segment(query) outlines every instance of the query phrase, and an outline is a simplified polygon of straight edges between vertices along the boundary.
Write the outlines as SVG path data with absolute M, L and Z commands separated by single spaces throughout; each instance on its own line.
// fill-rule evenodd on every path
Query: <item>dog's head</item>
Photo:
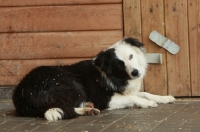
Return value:
M 131 38 L 124 38 L 124 39 L 116 43 L 107 49 L 107 50 L 100 52 L 94 60 L 94 62 L 95 66 L 99 68 L 101 71 L 105 73 L 105 74 L 108 78 L 113 77 L 121 79 L 127 79 L 125 80 L 132 79 L 143 78 L 145 74 L 147 66 L 147 63 L 145 57 L 143 53 L 140 49 L 143 45 L 143 44 L 139 42 L 135 39 Z

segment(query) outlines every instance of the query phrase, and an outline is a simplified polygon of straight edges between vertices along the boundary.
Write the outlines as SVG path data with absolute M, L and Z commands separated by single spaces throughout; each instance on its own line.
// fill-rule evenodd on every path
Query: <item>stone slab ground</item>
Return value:
M 130 132 L 190 132 L 200 132 L 200 101 L 198 100 L 184 99 L 186 100 L 178 100 L 173 104 L 161 104 L 156 108 L 141 109 L 137 108 L 108 111 L 107 110 L 103 111 L 98 115 L 94 116 L 83 116 L 75 119 L 67 120 L 62 120 L 55 122 L 49 122 L 41 118 L 28 118 L 16 117 L 13 113 L 14 109 L 13 105 L 11 101 L 0 101 L 0 132 L 5 132 L 9 131 L 18 132 Z

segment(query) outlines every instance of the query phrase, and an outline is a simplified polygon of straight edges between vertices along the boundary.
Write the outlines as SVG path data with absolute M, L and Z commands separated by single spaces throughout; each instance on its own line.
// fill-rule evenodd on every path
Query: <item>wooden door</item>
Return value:
M 173 0 L 175 1 L 167 0 L 123 0 L 124 14 L 124 32 L 125 36 L 130 36 L 135 37 L 142 41 L 145 45 L 147 52 L 152 53 L 160 53 L 164 56 L 162 57 L 163 63 L 161 64 L 150 64 L 147 73 L 144 83 L 144 87 L 145 91 L 156 94 L 164 95 L 169 94 L 176 96 L 200 96 L 199 77 L 199 70 L 198 66 L 199 62 L 198 52 L 199 52 L 198 40 L 199 6 L 199 1 L 181 0 Z M 158 46 L 149 39 L 149 35 L 152 30 L 156 30 L 164 36 L 165 36 L 180 46 L 181 48 L 178 54 L 174 55 L 171 54 L 163 48 Z
M 188 0 L 188 12 L 189 34 L 189 42 L 190 60 L 191 80 L 192 96 L 200 96 L 200 0 Z

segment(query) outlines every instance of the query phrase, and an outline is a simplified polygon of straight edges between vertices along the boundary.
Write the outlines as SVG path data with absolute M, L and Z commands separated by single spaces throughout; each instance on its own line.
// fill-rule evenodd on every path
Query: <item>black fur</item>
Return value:
M 144 46 L 144 44 L 140 42 L 136 39 L 132 38 L 128 37 L 130 38 L 125 38 L 124 40 L 126 43 L 131 45 L 132 46 L 140 47 Z
M 78 63 L 72 65 L 62 66 L 42 66 L 34 69 L 29 73 L 25 76 L 15 89 L 12 99 L 17 112 L 19 116 L 44 117 L 44 113 L 51 108 L 59 108 L 63 110 L 64 114 L 63 119 L 74 118 L 78 116 L 76 112 L 75 114 L 74 108 L 77 107 L 84 101 L 93 103 L 95 108 L 102 110 L 107 108 L 112 95 L 116 92 L 120 93 L 124 91 L 124 87 L 127 85 L 127 81 L 130 77 L 126 72 L 124 62 L 118 59 L 115 54 L 114 49 L 109 49 L 109 50 L 101 52 L 98 54 L 95 60 L 90 60 L 82 61 Z M 109 85 L 109 81 L 113 83 L 113 86 Z

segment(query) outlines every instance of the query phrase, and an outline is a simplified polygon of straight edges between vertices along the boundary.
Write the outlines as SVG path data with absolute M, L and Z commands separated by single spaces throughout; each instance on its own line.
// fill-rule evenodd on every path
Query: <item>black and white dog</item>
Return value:
M 163 96 L 155 95 L 145 92 L 139 92 L 141 88 L 143 78 L 144 78 L 147 66 L 144 54 L 140 49 L 143 45 L 143 44 L 132 38 L 124 38 L 124 39 L 114 44 L 106 50 L 99 53 L 94 59 L 82 61 L 73 65 L 61 66 L 42 66 L 34 69 L 23 78 L 14 91 L 13 97 L 12 97 L 14 105 L 19 116 L 40 117 L 44 117 L 49 121 L 55 121 L 61 119 L 67 119 L 74 118 L 80 115 L 95 115 L 101 112 L 100 110 L 108 109 L 109 110 L 118 109 L 136 106 L 144 108 L 153 107 L 158 107 L 157 103 L 171 103 L 175 101 L 175 98 L 171 96 Z

